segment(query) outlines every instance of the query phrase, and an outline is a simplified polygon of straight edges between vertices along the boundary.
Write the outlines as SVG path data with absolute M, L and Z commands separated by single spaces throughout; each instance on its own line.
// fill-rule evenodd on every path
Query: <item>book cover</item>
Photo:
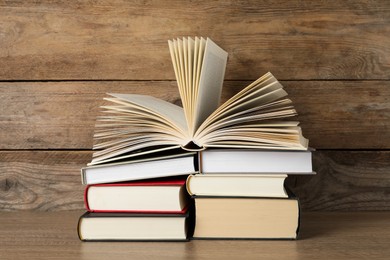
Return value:
M 251 240 L 278 240 L 283 239 L 290 240 L 294 240 L 298 238 L 300 223 L 300 208 L 299 201 L 296 197 L 282 198 L 226 197 L 202 196 L 195 196 L 196 219 L 195 224 L 194 239 Z
M 80 240 L 86 242 L 115 242 L 138 241 L 158 241 L 171 242 L 188 241 L 192 236 L 194 228 L 194 215 L 193 204 L 182 214 L 168 214 L 146 213 L 101 213 L 85 212 L 79 219 L 77 229 L 78 235 Z
M 199 160 L 199 169 L 200 173 L 210 174 L 219 173 L 237 173 L 256 174 L 260 173 L 267 174 L 278 174 L 282 173 L 287 174 L 314 174 L 312 167 L 312 150 L 301 151 L 279 150 L 242 149 L 207 149 L 198 153 Z
M 217 174 L 197 174 L 189 175 L 186 182 L 187 191 L 192 196 L 220 196 L 243 197 L 270 197 L 287 198 L 288 194 L 284 187 L 284 183 L 287 176 L 286 174 L 248 174 L 244 173 L 234 174 L 219 173 Z
M 142 159 L 130 161 L 123 161 L 92 166 L 88 166 L 81 169 L 82 184 L 95 184 L 119 182 L 166 177 L 183 175 L 187 176 L 187 175 L 198 172 L 198 158 L 195 152 L 185 152 L 187 153 L 147 157 Z

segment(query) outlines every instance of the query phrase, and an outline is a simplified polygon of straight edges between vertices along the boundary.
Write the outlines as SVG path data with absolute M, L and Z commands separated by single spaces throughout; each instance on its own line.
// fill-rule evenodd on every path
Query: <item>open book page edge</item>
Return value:
M 121 156 L 100 161 L 92 162 L 91 162 L 86 165 L 91 166 L 105 164 L 109 162 L 113 162 L 117 160 L 128 159 L 133 158 L 139 156 L 150 154 L 157 153 L 170 150 L 181 148 L 180 146 L 168 146 L 170 147 L 166 147 L 148 150 L 146 151 L 137 152 L 127 155 Z M 133 161 L 137 161 L 135 160 L 130 160 Z
M 151 96 L 130 94 L 107 93 L 112 96 L 130 103 L 134 105 L 139 106 L 148 110 L 152 113 L 159 115 L 169 121 L 180 129 L 183 136 L 188 137 L 188 132 L 187 125 L 184 113 L 183 108 L 163 100 L 155 98 Z
M 185 99 L 184 86 L 183 88 L 184 83 L 182 82 L 181 73 L 178 66 L 179 60 L 177 50 L 177 45 L 176 41 L 174 41 L 168 40 L 168 44 L 171 56 L 171 58 L 175 74 L 176 80 L 178 86 L 180 97 L 183 103 L 184 103 L 183 100 Z
M 115 165 L 121 165 L 133 163 L 143 162 L 161 160 L 169 159 L 174 158 L 178 158 L 190 156 L 195 156 L 197 152 L 184 152 L 179 154 L 163 155 L 152 156 L 147 158 L 137 159 L 129 161 L 114 162 L 102 164 L 96 164 L 92 165 L 90 164 L 89 163 L 87 167 L 84 168 L 97 168 Z M 169 147 L 169 149 L 165 148 L 166 149 L 157 149 L 150 152 L 160 152 L 173 149 L 177 149 L 180 147 Z M 149 153 L 145 153 L 141 155 L 148 154 Z
M 206 44 L 206 40 L 205 39 L 201 37 L 202 38 L 195 38 L 199 41 L 198 48 L 196 70 L 195 76 L 194 93 L 195 107 L 192 108 L 192 113 L 195 115 L 192 117 L 195 117 L 196 109 L 196 104 L 198 103 L 199 89 L 199 84 L 200 80 L 201 72 L 203 61 Z M 193 124 L 195 123 L 194 121 Z
M 187 85 L 190 86 L 187 92 L 189 105 L 187 105 L 189 110 L 190 110 L 190 114 L 188 112 L 189 118 L 187 121 L 189 132 L 192 132 L 191 127 L 191 123 L 189 122 L 193 122 L 193 114 L 192 112 L 194 104 L 194 92 L 193 94 L 194 88 L 193 82 L 194 74 L 193 76 L 194 50 L 194 40 L 188 36 L 187 41 L 187 54 L 186 52 L 187 58 Z
M 201 70 L 198 94 L 195 113 L 195 121 L 194 130 L 196 130 L 210 114 L 212 114 L 218 107 L 220 99 L 225 72 L 228 53 L 214 43 L 211 39 L 207 38 L 205 50 L 203 58 L 202 66 Z
M 233 125 L 233 128 L 237 128 L 236 126 L 241 124 L 243 127 L 247 124 L 252 122 L 259 121 L 273 120 L 285 117 L 289 117 L 297 114 L 294 109 L 288 108 L 288 109 L 272 111 L 267 111 L 263 113 L 260 113 L 252 115 L 244 115 L 231 118 L 224 120 L 222 119 L 212 124 L 207 128 L 199 135 L 197 135 L 195 141 L 200 143 L 204 143 L 200 140 L 207 140 L 207 136 L 211 135 L 211 134 L 219 129 L 223 128 L 228 129 Z
M 255 88 L 260 85 L 261 85 L 265 82 L 269 81 L 269 80 L 273 81 L 277 81 L 277 79 L 269 72 L 267 72 L 267 73 L 257 79 L 251 83 L 232 97 L 226 101 L 214 111 L 211 117 L 218 114 L 222 111 L 226 109 L 234 103 L 243 96 L 247 95 L 249 91 L 249 93 Z M 261 88 L 265 87 L 265 86 L 261 87 Z M 265 85 L 267 86 L 268 85 L 270 84 Z
M 124 138 L 125 142 L 120 142 L 122 143 L 116 142 L 114 143 L 106 142 L 103 150 L 97 150 L 99 146 L 94 146 L 95 151 L 93 154 L 93 158 L 105 155 L 111 155 L 110 157 L 116 156 L 124 153 L 120 151 L 128 152 L 133 147 L 141 146 L 142 148 L 159 145 L 159 146 L 163 145 L 167 146 L 168 145 L 172 145 L 172 141 L 166 140 L 157 136 L 147 134 L 145 135 L 138 135 L 134 137 L 128 138 Z
M 164 141 L 154 138 L 150 137 L 146 137 L 142 139 L 137 139 L 131 142 L 129 142 L 123 146 L 119 145 L 117 146 L 113 146 L 109 148 L 94 152 L 92 162 L 107 160 L 111 158 L 116 158 L 120 156 L 126 155 L 130 153 L 133 153 L 142 149 L 146 149 L 149 147 L 153 147 L 170 146 L 173 144 L 170 142 Z
M 201 125 L 195 135 L 195 136 L 202 132 L 206 128 L 212 124 L 217 121 L 222 120 L 227 113 L 231 113 L 237 110 L 244 108 L 249 104 L 255 102 L 259 103 L 260 100 L 264 99 L 263 97 L 268 95 L 275 96 L 275 94 L 271 94 L 276 91 L 280 97 L 287 96 L 287 92 L 283 91 L 283 87 L 271 73 L 267 73 L 240 91 L 232 97 L 226 101 L 207 118 Z M 263 85 L 266 81 L 272 81 L 267 84 Z M 266 102 L 262 102 L 262 106 L 268 103 Z M 265 92 L 262 94 L 260 93 Z
M 179 91 L 182 104 L 187 127 L 191 132 L 193 121 L 191 111 L 192 110 L 191 105 L 192 93 L 191 89 L 193 89 L 192 81 L 190 78 L 193 71 L 189 72 L 190 67 L 192 71 L 192 67 L 190 64 L 191 56 L 194 51 L 193 46 L 193 39 L 189 38 L 177 39 L 169 40 L 168 43 L 171 56 L 172 63 L 175 71 L 175 75 Z

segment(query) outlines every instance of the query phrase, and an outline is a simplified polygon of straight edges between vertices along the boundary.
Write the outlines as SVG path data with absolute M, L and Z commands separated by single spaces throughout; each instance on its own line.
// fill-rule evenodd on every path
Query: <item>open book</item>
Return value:
M 301 130 L 296 121 L 282 121 L 282 118 L 294 116 L 296 112 L 283 87 L 271 73 L 267 73 L 246 87 L 219 107 L 219 104 L 227 59 L 227 53 L 208 38 L 196 38 L 186 38 L 168 41 L 170 53 L 183 107 L 150 96 L 130 94 L 111 94 L 106 100 L 110 101 L 113 105 L 103 106 L 105 115 L 98 117 L 94 136 L 95 142 L 94 149 L 99 149 L 93 155 L 93 161 L 88 165 L 94 165 L 159 151 L 180 148 L 187 150 L 200 150 L 210 147 L 306 150 L 309 142 L 302 135 Z

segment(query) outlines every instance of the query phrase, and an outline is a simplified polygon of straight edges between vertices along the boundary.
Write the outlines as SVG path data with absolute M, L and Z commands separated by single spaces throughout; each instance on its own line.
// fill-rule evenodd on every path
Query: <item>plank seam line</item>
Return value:
M 66 82 L 171 82 L 176 80 L 174 79 L 97 79 L 99 80 L 91 79 L 64 79 L 44 80 L 38 79 L 40 80 L 0 80 L 0 83 L 35 83 Z M 372 82 L 376 81 L 383 82 L 389 82 L 390 79 L 279 79 L 277 80 L 282 81 L 303 82 L 308 81 L 323 82 L 330 81 L 328 82 L 334 81 L 334 82 L 338 81 L 351 82 Z M 252 81 L 256 79 L 226 79 L 224 81 L 229 82 Z

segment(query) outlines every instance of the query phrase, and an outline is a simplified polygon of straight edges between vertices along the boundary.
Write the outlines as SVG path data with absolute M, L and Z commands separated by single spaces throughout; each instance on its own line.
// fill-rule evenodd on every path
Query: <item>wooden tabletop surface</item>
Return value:
M 211 241 L 199 240 L 179 243 L 175 242 L 146 243 L 142 242 L 82 242 L 78 240 L 76 229 L 78 218 L 83 212 L 77 211 L 65 211 L 63 212 L 0 212 L 0 259 L 107 259 L 111 260 L 116 259 L 333 259 L 387 259 L 390 254 L 390 212 L 362 213 L 304 213 L 302 217 L 300 239 L 296 241 Z

